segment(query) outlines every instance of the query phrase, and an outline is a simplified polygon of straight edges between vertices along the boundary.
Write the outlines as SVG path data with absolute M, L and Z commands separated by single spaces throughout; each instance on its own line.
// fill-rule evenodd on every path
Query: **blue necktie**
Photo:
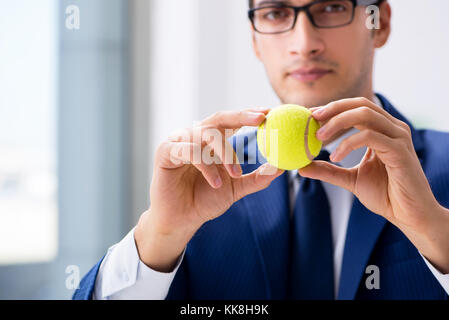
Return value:
M 298 300 L 329 300 L 334 299 L 333 255 L 332 232 L 330 216 L 330 206 L 324 189 L 322 185 L 321 181 L 307 178 L 301 178 L 301 184 L 295 202 L 294 214 L 291 223 L 290 235 L 291 253 L 290 274 L 288 298 Z M 320 160 L 329 161 L 329 153 L 324 150 L 314 160 Z M 301 177 L 297 175 L 298 180 Z

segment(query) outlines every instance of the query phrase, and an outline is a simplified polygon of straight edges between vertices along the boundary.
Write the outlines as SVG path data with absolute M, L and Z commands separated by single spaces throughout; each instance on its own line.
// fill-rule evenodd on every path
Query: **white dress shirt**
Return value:
M 106 256 L 102 262 L 97 276 L 94 290 L 93 299 L 133 299 L 162 300 L 166 298 L 171 284 L 182 261 L 185 253 L 185 248 L 179 259 L 174 270 L 169 273 L 158 272 L 145 265 L 139 258 L 134 238 L 134 227 L 123 240 L 108 249 Z M 334 255 L 334 278 L 335 298 L 338 291 L 347 227 L 354 197 L 351 192 L 323 181 L 323 185 L 330 204 Z M 345 168 L 350 168 L 359 164 L 366 151 L 366 147 L 352 152 L 338 164 Z M 301 182 L 296 176 L 297 170 L 288 171 L 289 177 L 289 195 L 292 209 Z M 429 261 L 421 255 L 429 269 L 443 288 L 449 295 L 449 274 L 444 275 L 431 265 Z M 335 150 L 343 139 L 359 131 L 354 128 L 323 148 L 331 153 Z M 376 95 L 373 100 L 377 105 L 382 106 Z

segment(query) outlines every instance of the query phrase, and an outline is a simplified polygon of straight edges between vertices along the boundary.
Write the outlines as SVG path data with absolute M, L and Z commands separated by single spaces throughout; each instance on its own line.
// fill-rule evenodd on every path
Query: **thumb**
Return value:
M 314 179 L 323 181 L 343 188 L 353 193 L 355 183 L 357 175 L 357 168 L 352 168 L 348 169 L 337 166 L 325 161 L 314 161 L 309 165 L 297 171 L 302 177 Z
M 284 170 L 279 169 L 274 167 L 267 163 L 265 163 L 257 169 L 250 173 L 242 176 L 240 178 L 234 179 L 235 197 L 236 197 L 235 201 L 237 201 L 244 197 L 248 195 L 262 190 L 266 188 L 270 185 L 272 181 L 284 173 Z

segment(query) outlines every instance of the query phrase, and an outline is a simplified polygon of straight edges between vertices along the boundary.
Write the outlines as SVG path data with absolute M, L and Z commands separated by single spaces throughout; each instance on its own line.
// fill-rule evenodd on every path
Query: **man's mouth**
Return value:
M 328 74 L 333 72 L 332 70 L 328 69 L 314 68 L 310 69 L 302 68 L 303 69 L 298 69 L 291 72 L 290 71 L 288 75 L 297 80 L 305 82 L 315 81 L 323 77 Z

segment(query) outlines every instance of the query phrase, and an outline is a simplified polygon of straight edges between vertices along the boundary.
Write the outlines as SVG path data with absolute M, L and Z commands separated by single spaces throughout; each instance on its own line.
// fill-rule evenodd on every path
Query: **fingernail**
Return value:
M 338 150 L 334 150 L 331 154 L 330 156 L 330 160 L 333 162 L 335 162 L 335 158 L 336 160 L 338 155 Z
M 316 110 L 311 114 L 314 116 L 319 116 L 323 114 L 325 110 L 325 107 L 321 107 L 321 108 Z
M 260 175 L 271 175 L 275 174 L 277 170 L 276 167 L 272 166 L 271 165 L 267 163 L 267 164 L 262 165 L 260 172 Z
M 241 172 L 240 169 L 240 165 L 236 164 L 235 163 L 232 167 L 232 171 L 234 175 L 239 176 L 240 176 Z
M 260 113 L 248 112 L 248 118 L 251 120 L 256 120 L 260 118 L 263 113 Z
M 318 136 L 322 136 L 325 132 L 327 130 L 326 126 L 321 127 L 317 132 L 316 135 Z
M 215 183 L 214 181 L 216 187 L 218 188 L 221 187 L 222 183 L 222 180 L 220 176 L 219 176 L 215 179 Z

